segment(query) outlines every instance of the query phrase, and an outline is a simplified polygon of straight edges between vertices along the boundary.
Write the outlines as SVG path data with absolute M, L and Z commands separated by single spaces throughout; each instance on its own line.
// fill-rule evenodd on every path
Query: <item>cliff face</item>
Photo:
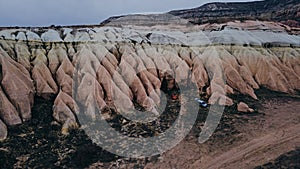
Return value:
M 224 24 L 208 24 L 204 25 L 172 28 L 160 25 L 155 27 L 129 26 L 125 28 L 109 27 L 109 26 L 90 28 L 68 28 L 44 29 L 40 28 L 24 29 L 5 29 L 0 32 L 0 105 L 0 139 L 6 136 L 6 125 L 15 125 L 31 119 L 31 109 L 35 95 L 54 101 L 53 115 L 56 120 L 63 125 L 62 131 L 66 133 L 69 127 L 77 127 L 76 117 L 82 113 L 93 119 L 97 117 L 96 105 L 103 111 L 111 108 L 120 111 L 126 111 L 134 108 L 135 102 L 150 112 L 157 113 L 157 106 L 160 102 L 162 93 L 160 89 L 164 87 L 171 90 L 176 87 L 176 83 L 183 83 L 190 78 L 197 87 L 203 99 L 207 100 L 209 104 L 233 105 L 237 103 L 226 94 L 241 93 L 257 99 L 255 89 L 266 87 L 272 90 L 290 93 L 300 89 L 300 37 L 295 35 L 289 35 L 283 27 L 275 23 L 269 22 L 246 21 L 242 23 L 238 22 L 231 22 Z M 166 80 L 166 86 L 162 86 L 164 80 Z M 84 107 L 87 111 L 81 111 L 81 107 Z

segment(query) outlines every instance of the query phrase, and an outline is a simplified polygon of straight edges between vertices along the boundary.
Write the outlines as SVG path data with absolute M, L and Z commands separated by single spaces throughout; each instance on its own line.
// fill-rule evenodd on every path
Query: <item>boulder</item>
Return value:
M 249 112 L 253 112 L 255 111 L 251 108 L 249 108 L 249 107 L 246 103 L 242 102 L 240 102 L 237 107 L 238 111 L 241 112 L 245 112 L 245 113 Z

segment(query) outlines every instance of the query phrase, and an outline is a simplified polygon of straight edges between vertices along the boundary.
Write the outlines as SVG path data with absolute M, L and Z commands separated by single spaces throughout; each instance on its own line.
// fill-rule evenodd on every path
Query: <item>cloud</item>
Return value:
M 152 13 L 165 12 L 176 9 L 183 9 L 197 7 L 203 4 L 212 1 L 210 0 L 47 0 L 0 0 L 0 26 L 48 26 L 53 24 L 58 25 L 67 25 L 90 24 L 97 24 L 111 16 L 138 13 Z

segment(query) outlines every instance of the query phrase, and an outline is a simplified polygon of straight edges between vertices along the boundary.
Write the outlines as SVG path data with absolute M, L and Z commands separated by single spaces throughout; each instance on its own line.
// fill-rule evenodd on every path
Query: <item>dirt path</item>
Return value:
M 288 128 L 282 129 L 277 131 L 255 139 L 235 148 L 216 157 L 207 157 L 207 159 L 202 159 L 201 161 L 197 161 L 189 168 L 252 168 L 258 165 L 262 165 L 267 162 L 276 158 L 282 154 L 294 150 L 296 145 L 300 145 L 300 125 L 296 125 Z
M 146 166 L 146 168 L 218 168 L 252 168 L 269 162 L 275 159 L 282 154 L 286 153 L 295 149 L 300 146 L 300 99 L 273 98 L 265 101 L 259 111 L 265 114 L 263 116 L 256 118 L 249 117 L 247 123 L 240 123 L 234 122 L 234 126 L 241 134 L 225 137 L 213 138 L 204 144 L 200 144 L 194 139 L 186 139 L 176 147 L 162 156 L 160 161 L 156 163 L 151 163 Z M 228 140 L 234 140 L 229 145 Z

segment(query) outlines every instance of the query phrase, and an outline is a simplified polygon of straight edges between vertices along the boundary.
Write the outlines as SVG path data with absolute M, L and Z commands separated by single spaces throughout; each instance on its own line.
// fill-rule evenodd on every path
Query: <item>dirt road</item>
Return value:
M 151 163 L 146 166 L 146 168 L 221 168 L 253 168 L 267 163 L 275 159 L 279 156 L 295 149 L 300 146 L 300 100 L 291 98 L 270 98 L 263 101 L 262 107 L 258 108 L 258 111 L 262 114 L 257 116 L 241 115 L 236 115 L 237 119 L 231 119 L 231 123 L 238 132 L 238 134 L 221 135 L 215 134 L 218 136 L 212 138 L 204 144 L 199 144 L 195 138 L 188 138 L 183 141 L 176 147 L 170 151 L 162 155 L 159 162 Z M 239 118 L 247 119 L 245 121 L 240 121 Z

